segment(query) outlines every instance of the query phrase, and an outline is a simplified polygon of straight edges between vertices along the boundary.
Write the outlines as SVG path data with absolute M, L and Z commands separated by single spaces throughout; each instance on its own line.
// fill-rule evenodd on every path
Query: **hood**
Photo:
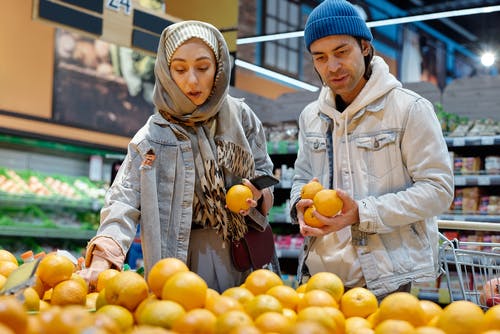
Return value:
M 216 115 L 225 99 L 229 90 L 231 67 L 230 57 L 228 47 L 224 38 L 220 31 L 215 27 L 208 23 L 197 21 L 183 21 L 171 25 L 164 29 L 160 37 L 155 66 L 155 84 L 153 96 L 155 107 L 163 113 L 171 115 L 181 121 L 197 122 L 205 120 Z M 199 106 L 195 105 L 179 88 L 173 80 L 171 76 L 168 64 L 165 41 L 171 35 L 178 29 L 188 24 L 195 25 L 203 25 L 209 28 L 214 34 L 217 40 L 219 52 L 219 57 L 213 90 L 210 96 L 205 103 Z
M 323 86 L 318 98 L 320 111 L 336 121 L 340 118 L 347 117 L 351 119 L 359 112 L 365 109 L 374 110 L 381 108 L 381 104 L 378 100 L 394 88 L 403 86 L 389 71 L 389 67 L 382 58 L 378 56 L 374 56 L 371 63 L 372 69 L 372 73 L 365 85 L 358 95 L 344 111 L 343 113 L 339 113 L 336 108 L 334 95 L 328 86 Z

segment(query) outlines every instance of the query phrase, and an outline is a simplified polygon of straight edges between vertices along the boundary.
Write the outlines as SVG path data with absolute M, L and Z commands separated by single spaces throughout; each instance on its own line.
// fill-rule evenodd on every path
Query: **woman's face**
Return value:
M 184 43 L 176 50 L 172 56 L 170 67 L 171 75 L 174 81 L 181 90 L 194 104 L 198 106 L 203 104 L 211 94 L 217 67 L 215 56 L 210 47 L 201 40 L 197 38 L 192 38 Z

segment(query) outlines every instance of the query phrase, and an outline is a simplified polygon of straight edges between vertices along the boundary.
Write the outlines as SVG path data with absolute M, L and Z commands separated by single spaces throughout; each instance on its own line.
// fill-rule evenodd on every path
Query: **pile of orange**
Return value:
M 314 227 L 321 227 L 325 224 L 319 220 L 315 214 L 316 210 L 320 214 L 326 217 L 332 217 L 338 214 L 343 209 L 343 202 L 338 195 L 336 190 L 330 189 L 325 189 L 315 178 L 313 180 L 304 185 L 301 190 L 301 199 L 307 199 L 312 200 L 312 205 L 307 208 L 304 212 L 304 222 L 308 225 Z
M 372 292 L 362 287 L 345 290 L 343 283 L 336 274 L 324 272 L 316 273 L 304 284 L 296 288 L 285 285 L 279 276 L 266 269 L 256 270 L 250 274 L 242 285 L 228 289 L 220 293 L 208 287 L 201 277 L 190 271 L 181 261 L 172 258 L 164 259 L 156 263 L 147 279 L 133 271 L 105 270 L 98 276 L 98 291 L 89 293 L 84 282 L 74 272 L 73 264 L 50 253 L 40 264 L 34 286 L 24 290 L 22 300 L 13 296 L 0 296 L 0 333 L 34 334 L 39 333 L 204 333 L 211 334 L 242 333 L 264 333 L 293 334 L 297 333 L 374 334 L 396 333 L 419 334 L 492 334 L 500 332 L 500 305 L 496 305 L 485 312 L 479 306 L 467 301 L 453 302 L 444 308 L 431 301 L 417 299 L 413 294 L 401 292 L 390 294 L 379 303 Z M 0 259 L 9 257 L 4 252 L 0 252 Z

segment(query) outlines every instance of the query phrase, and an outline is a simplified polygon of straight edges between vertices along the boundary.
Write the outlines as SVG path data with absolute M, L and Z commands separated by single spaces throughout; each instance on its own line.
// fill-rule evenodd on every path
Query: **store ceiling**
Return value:
M 478 52 L 487 48 L 495 48 L 500 49 L 500 11 L 495 12 L 452 17 L 425 21 L 425 23 L 449 38 L 455 41 L 474 52 Z M 496 6 L 500 5 L 500 0 L 388 0 L 394 5 L 408 12 L 409 16 L 453 11 L 466 9 Z

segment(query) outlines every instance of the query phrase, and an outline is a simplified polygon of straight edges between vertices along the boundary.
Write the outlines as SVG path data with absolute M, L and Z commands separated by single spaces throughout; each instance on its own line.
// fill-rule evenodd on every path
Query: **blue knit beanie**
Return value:
M 356 8 L 350 2 L 343 0 L 325 0 L 312 11 L 307 20 L 304 31 L 304 38 L 306 47 L 310 52 L 310 45 L 315 41 L 321 38 L 331 35 L 348 35 L 365 39 L 369 41 L 373 39 L 372 35 L 368 27 Z

